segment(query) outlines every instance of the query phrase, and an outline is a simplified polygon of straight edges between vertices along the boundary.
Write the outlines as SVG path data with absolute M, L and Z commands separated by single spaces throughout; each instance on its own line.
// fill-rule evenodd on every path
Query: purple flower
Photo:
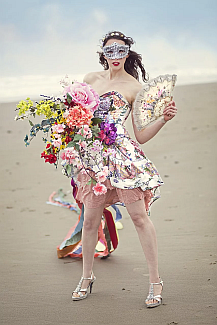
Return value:
M 100 126 L 100 130 L 101 130 L 99 134 L 100 139 L 107 145 L 110 145 L 114 143 L 116 139 L 117 135 L 117 128 L 116 128 L 114 123 L 112 123 L 102 122 Z

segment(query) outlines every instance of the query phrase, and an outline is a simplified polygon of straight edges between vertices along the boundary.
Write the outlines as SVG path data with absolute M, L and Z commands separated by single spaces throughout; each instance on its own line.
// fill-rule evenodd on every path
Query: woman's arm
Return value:
M 177 109 L 174 101 L 170 101 L 166 106 L 164 110 L 162 118 L 158 119 L 155 123 L 147 127 L 141 131 L 138 131 L 137 127 L 135 125 L 133 117 L 133 113 L 132 115 L 132 119 L 134 131 L 135 136 L 137 140 L 140 144 L 144 144 L 155 136 L 165 124 L 168 121 L 172 119 L 176 115 L 177 111 Z

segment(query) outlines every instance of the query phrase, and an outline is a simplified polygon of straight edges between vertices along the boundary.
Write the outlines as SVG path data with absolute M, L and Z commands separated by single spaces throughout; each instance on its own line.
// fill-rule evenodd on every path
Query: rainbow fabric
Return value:
M 51 204 L 53 205 L 67 208 L 73 211 L 80 212 L 79 217 L 76 223 L 69 231 L 61 244 L 57 248 L 57 254 L 58 258 L 62 258 L 68 256 L 73 257 L 77 257 L 82 258 L 82 232 L 84 217 L 84 205 L 79 206 L 76 203 L 68 202 L 63 199 L 64 195 L 61 189 L 58 192 L 58 197 L 54 198 L 57 193 L 53 192 L 50 196 L 47 204 Z M 117 205 L 111 205 L 115 213 L 114 214 L 108 209 L 104 209 L 101 223 L 98 230 L 98 242 L 95 249 L 95 257 L 108 257 L 110 253 L 116 249 L 118 245 L 118 234 L 116 226 L 116 222 L 119 222 L 122 218 L 121 213 Z
M 120 211 L 117 206 L 114 205 L 113 208 L 116 212 L 115 220 L 112 214 L 108 209 L 104 209 L 101 223 L 98 230 L 98 242 L 96 246 L 95 253 L 95 257 L 101 256 L 102 257 L 106 257 L 113 251 L 117 248 L 118 244 L 118 235 L 115 223 L 121 219 L 121 215 Z M 64 240 L 57 248 L 57 254 L 58 258 L 62 258 L 67 256 L 74 257 L 82 257 L 82 239 L 81 241 L 84 216 L 84 206 L 82 206 L 80 213 L 79 218 L 75 225 L 70 229 Z

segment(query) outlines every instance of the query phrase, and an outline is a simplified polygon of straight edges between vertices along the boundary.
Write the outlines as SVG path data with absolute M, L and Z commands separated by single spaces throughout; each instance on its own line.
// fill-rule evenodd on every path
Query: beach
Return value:
M 46 204 L 51 193 L 61 188 L 70 192 L 70 180 L 63 176 L 60 165 L 58 169 L 44 162 L 40 155 L 44 147 L 39 134 L 26 149 L 23 139 L 30 129 L 28 121 L 14 121 L 16 103 L 0 103 L 1 120 L 0 125 L 2 140 L 1 144 L 0 251 L 1 260 L 0 305 L 0 325 L 23 325 L 106 324 L 125 325 L 144 324 L 167 325 L 177 324 L 182 325 L 206 325 L 217 324 L 217 249 L 216 169 L 217 155 L 216 151 L 217 129 L 217 83 L 191 85 L 177 86 L 174 91 L 174 99 L 179 110 L 176 118 L 166 124 L 156 136 L 142 147 L 149 159 L 153 161 L 165 183 L 161 188 L 161 199 L 154 203 L 151 212 L 151 218 L 156 228 L 159 248 L 159 264 L 160 274 L 164 282 L 163 305 L 150 310 L 145 307 L 145 301 L 148 291 L 148 268 L 134 226 L 125 209 L 121 207 L 123 229 L 119 231 L 119 246 L 108 259 L 95 258 L 94 270 L 97 280 L 94 284 L 92 294 L 82 301 L 72 301 L 71 294 L 79 282 L 82 272 L 82 260 L 69 258 L 57 259 L 56 248 L 63 240 L 68 231 L 77 221 L 78 214 L 70 210 Z M 126 123 L 132 135 L 131 119 Z

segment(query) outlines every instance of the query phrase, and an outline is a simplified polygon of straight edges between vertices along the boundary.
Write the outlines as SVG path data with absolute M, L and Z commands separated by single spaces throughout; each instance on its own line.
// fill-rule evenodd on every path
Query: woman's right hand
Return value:
M 176 116 L 177 112 L 177 108 L 174 101 L 172 101 L 168 102 L 168 103 L 164 109 L 163 114 L 165 122 L 169 121 L 170 120 Z

